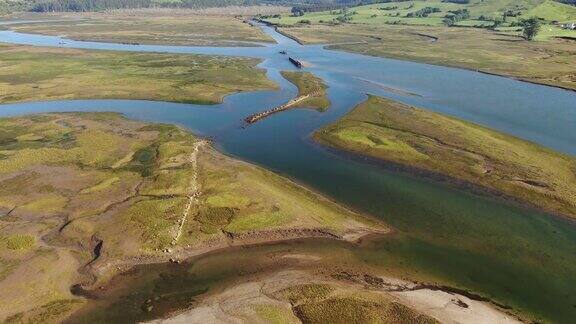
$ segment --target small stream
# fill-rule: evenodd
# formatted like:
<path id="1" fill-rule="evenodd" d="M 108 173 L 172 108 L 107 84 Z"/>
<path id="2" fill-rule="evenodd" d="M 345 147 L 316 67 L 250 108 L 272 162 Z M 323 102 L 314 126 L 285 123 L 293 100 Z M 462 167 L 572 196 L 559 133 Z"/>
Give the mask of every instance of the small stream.
<path id="1" fill-rule="evenodd" d="M 133 100 L 75 100 L 38 102 L 0 105 L 0 117 L 52 111 L 117 111 L 139 120 L 180 124 L 198 134 L 213 138 L 219 149 L 235 157 L 255 163 L 290 177 L 358 210 L 380 218 L 397 229 L 399 234 L 376 241 L 369 246 L 352 250 L 358 261 L 387 270 L 394 269 L 410 279 L 432 281 L 474 291 L 507 305 L 547 320 L 566 322 L 576 317 L 576 225 L 572 222 L 461 190 L 450 185 L 379 167 L 363 161 L 344 157 L 313 143 L 310 136 L 316 129 L 341 117 L 370 94 L 382 96 L 484 125 L 571 155 L 576 155 L 576 92 L 521 82 L 506 78 L 457 69 L 327 50 L 318 45 L 303 46 L 265 26 L 259 26 L 279 43 L 260 47 L 202 47 L 138 45 L 74 41 L 51 36 L 22 34 L 11 31 L 0 31 L 0 42 L 32 45 L 122 51 L 134 51 L 228 55 L 260 58 L 269 78 L 280 85 L 281 91 L 262 91 L 229 95 L 222 104 L 209 106 Z M 322 78 L 329 87 L 328 94 L 333 106 L 325 113 L 309 110 L 291 110 L 274 115 L 247 128 L 242 127 L 243 117 L 279 105 L 296 96 L 296 88 L 280 76 L 280 71 L 295 68 L 279 50 L 287 50 L 290 55 L 309 64 L 307 70 Z"/>

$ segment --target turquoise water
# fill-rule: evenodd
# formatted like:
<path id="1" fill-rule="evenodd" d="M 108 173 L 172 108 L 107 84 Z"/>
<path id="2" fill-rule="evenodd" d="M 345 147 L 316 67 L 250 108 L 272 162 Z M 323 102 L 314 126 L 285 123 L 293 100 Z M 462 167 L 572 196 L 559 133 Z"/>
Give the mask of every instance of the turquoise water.
<path id="1" fill-rule="evenodd" d="M 359 260 L 378 267 L 400 269 L 410 277 L 426 279 L 473 290 L 503 303 L 552 321 L 567 322 L 576 317 L 576 224 L 459 190 L 448 185 L 384 169 L 361 160 L 351 160 L 311 143 L 310 134 L 321 126 L 338 119 L 369 94 L 379 95 L 472 121 L 576 156 L 576 93 L 468 71 L 324 50 L 321 46 L 300 46 L 265 26 L 261 27 L 278 41 L 279 45 L 256 48 L 220 48 L 132 45 L 66 41 L 64 47 L 100 49 L 251 56 L 262 58 L 269 77 L 281 86 L 281 91 L 267 91 L 230 95 L 219 105 L 208 106 L 129 100 L 87 100 L 42 102 L 0 105 L 0 116 L 53 111 L 118 111 L 136 119 L 175 123 L 214 139 L 218 148 L 234 156 L 279 172 L 320 191 L 351 207 L 383 219 L 398 230 L 399 235 L 373 242 L 371 246 L 356 251 Z M 248 128 L 243 128 L 242 119 L 254 112 L 269 108 L 288 100 L 296 95 L 296 89 L 279 75 L 279 71 L 294 69 L 285 56 L 277 53 L 281 49 L 287 49 L 289 54 L 310 64 L 309 70 L 325 80 L 332 105 L 326 113 L 307 110 L 292 110 L 275 115 Z M 9 31 L 0 31 L 0 41 L 41 46 L 58 46 L 60 39 L 56 37 L 20 34 Z"/>

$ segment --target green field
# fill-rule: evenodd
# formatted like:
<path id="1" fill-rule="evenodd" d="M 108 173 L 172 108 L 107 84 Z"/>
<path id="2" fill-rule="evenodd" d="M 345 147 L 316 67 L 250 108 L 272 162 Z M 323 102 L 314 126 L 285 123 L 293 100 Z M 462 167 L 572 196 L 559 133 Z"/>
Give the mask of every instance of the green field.
<path id="1" fill-rule="evenodd" d="M 311 12 L 301 16 L 292 16 L 284 13 L 280 18 L 275 17 L 265 18 L 266 21 L 283 26 L 289 25 L 314 23 L 337 24 L 344 22 L 357 24 L 380 25 L 389 24 L 412 25 L 443 26 L 445 17 L 452 11 L 467 9 L 469 13 L 469 17 L 456 24 L 463 26 L 491 26 L 496 19 L 502 20 L 505 12 L 509 12 L 505 24 L 516 21 L 520 18 L 526 18 L 535 16 L 549 21 L 570 22 L 576 19 L 576 7 L 571 6 L 548 0 L 508 0 L 504 1 L 498 0 L 473 0 L 466 4 L 460 4 L 435 0 L 408 1 L 383 3 L 353 7 L 343 10 L 335 10 L 319 12 Z M 425 8 L 434 8 L 436 12 L 425 14 L 417 13 Z"/>
<path id="2" fill-rule="evenodd" d="M 104 282 L 120 268 L 112 265 L 130 266 L 149 260 L 165 262 L 172 258 L 235 244 L 309 236 L 323 232 L 325 236 L 347 239 L 347 235 L 387 230 L 384 225 L 350 211 L 291 181 L 255 166 L 229 158 L 213 150 L 208 144 L 176 126 L 151 124 L 131 121 L 113 113 L 58 113 L 0 119 L 0 305 L 0 319 L 13 318 L 24 322 L 48 316 L 52 322 L 58 322 L 81 305 L 84 301 L 70 294 L 70 287 L 77 282 L 90 282 L 94 279 Z"/>
<path id="3" fill-rule="evenodd" d="M 266 78 L 265 71 L 255 67 L 259 60 L 253 59 L 191 55 L 128 53 L 6 45 L 0 44 L 0 103 L 13 102 L 63 99 L 90 99 L 101 98 L 158 100 L 210 104 L 221 102 L 224 96 L 240 91 L 250 91 L 276 88 L 275 84 Z"/>
<path id="4" fill-rule="evenodd" d="M 521 202 L 541 208 L 554 213 L 576 218 L 576 159 L 557 153 L 534 144 L 473 124 L 439 114 L 408 106 L 390 100 L 377 97 L 371 97 L 337 123 L 327 126 L 315 134 L 315 138 L 321 142 L 334 147 L 406 166 L 439 174 L 461 181 L 472 183 L 516 199 Z"/>
<path id="5" fill-rule="evenodd" d="M 503 1 L 497 0 L 473 0 L 468 4 L 459 4 L 435 0 L 430 1 L 410 1 L 385 3 L 353 7 L 349 9 L 307 13 L 303 16 L 292 16 L 286 13 L 277 18 L 264 18 L 269 22 L 283 27 L 298 26 L 303 27 L 313 25 L 332 25 L 349 24 L 382 27 L 389 25 L 434 26 L 438 27 L 446 25 L 443 18 L 457 10 L 468 10 L 468 17 L 455 21 L 453 26 L 464 27 L 489 28 L 494 26 L 496 20 L 500 21 L 502 28 L 498 28 L 498 31 L 518 35 L 514 24 L 525 18 L 536 17 L 543 19 L 543 34 L 537 40 L 544 41 L 556 37 L 567 37 L 576 38 L 576 31 L 563 29 L 551 25 L 552 22 L 576 22 L 576 7 L 548 0 Z M 433 8 L 438 11 L 419 16 L 418 12 L 426 8 Z M 505 19 L 503 13 L 507 13 Z"/>

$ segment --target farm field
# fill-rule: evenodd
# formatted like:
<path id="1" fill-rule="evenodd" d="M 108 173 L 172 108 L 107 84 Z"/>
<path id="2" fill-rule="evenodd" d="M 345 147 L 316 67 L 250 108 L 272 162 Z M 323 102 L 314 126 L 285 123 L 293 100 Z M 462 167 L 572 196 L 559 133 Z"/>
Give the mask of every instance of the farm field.
<path id="1" fill-rule="evenodd" d="M 240 91 L 250 91 L 276 88 L 275 84 L 266 78 L 265 71 L 257 68 L 258 59 L 192 55 L 141 53 L 126 53 L 86 50 L 9 45 L 0 44 L 0 103 L 41 100 L 103 98 L 159 100 L 194 103 L 220 103 L 226 95 Z"/>

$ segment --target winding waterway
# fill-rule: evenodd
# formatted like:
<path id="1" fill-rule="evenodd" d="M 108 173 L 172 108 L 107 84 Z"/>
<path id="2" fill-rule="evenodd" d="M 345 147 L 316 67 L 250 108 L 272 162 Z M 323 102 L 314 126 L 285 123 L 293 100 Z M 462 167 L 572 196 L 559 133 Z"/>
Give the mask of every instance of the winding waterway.
<path id="1" fill-rule="evenodd" d="M 0 117 L 52 111 L 117 111 L 141 120 L 176 123 L 215 140 L 219 149 L 234 156 L 282 173 L 320 191 L 349 206 L 383 219 L 398 230 L 398 234 L 373 242 L 370 246 L 352 250 L 358 261 L 377 267 L 394 269 L 411 279 L 433 281 L 472 290 L 540 318 L 565 323 L 576 317 L 576 225 L 572 222 L 460 190 L 449 185 L 385 169 L 360 160 L 346 158 L 314 144 L 309 135 L 320 127 L 341 117 L 369 94 L 379 95 L 472 121 L 543 145 L 576 156 L 576 92 L 521 82 L 510 79 L 463 70 L 326 50 L 321 46 L 302 46 L 266 26 L 259 26 L 279 43 L 260 47 L 203 47 L 132 45 L 64 40 L 58 37 L 22 34 L 11 31 L 0 31 L 0 41 L 18 44 L 123 51 L 140 51 L 259 57 L 270 78 L 280 84 L 281 90 L 234 94 L 226 98 L 222 104 L 210 106 L 129 100 L 81 100 L 40 102 L 0 105 Z M 287 50 L 289 54 L 307 63 L 306 69 L 326 81 L 332 106 L 324 113 L 307 110 L 290 110 L 273 116 L 247 128 L 241 128 L 243 117 L 288 101 L 296 95 L 296 88 L 280 76 L 280 71 L 295 69 L 279 50 Z"/>

